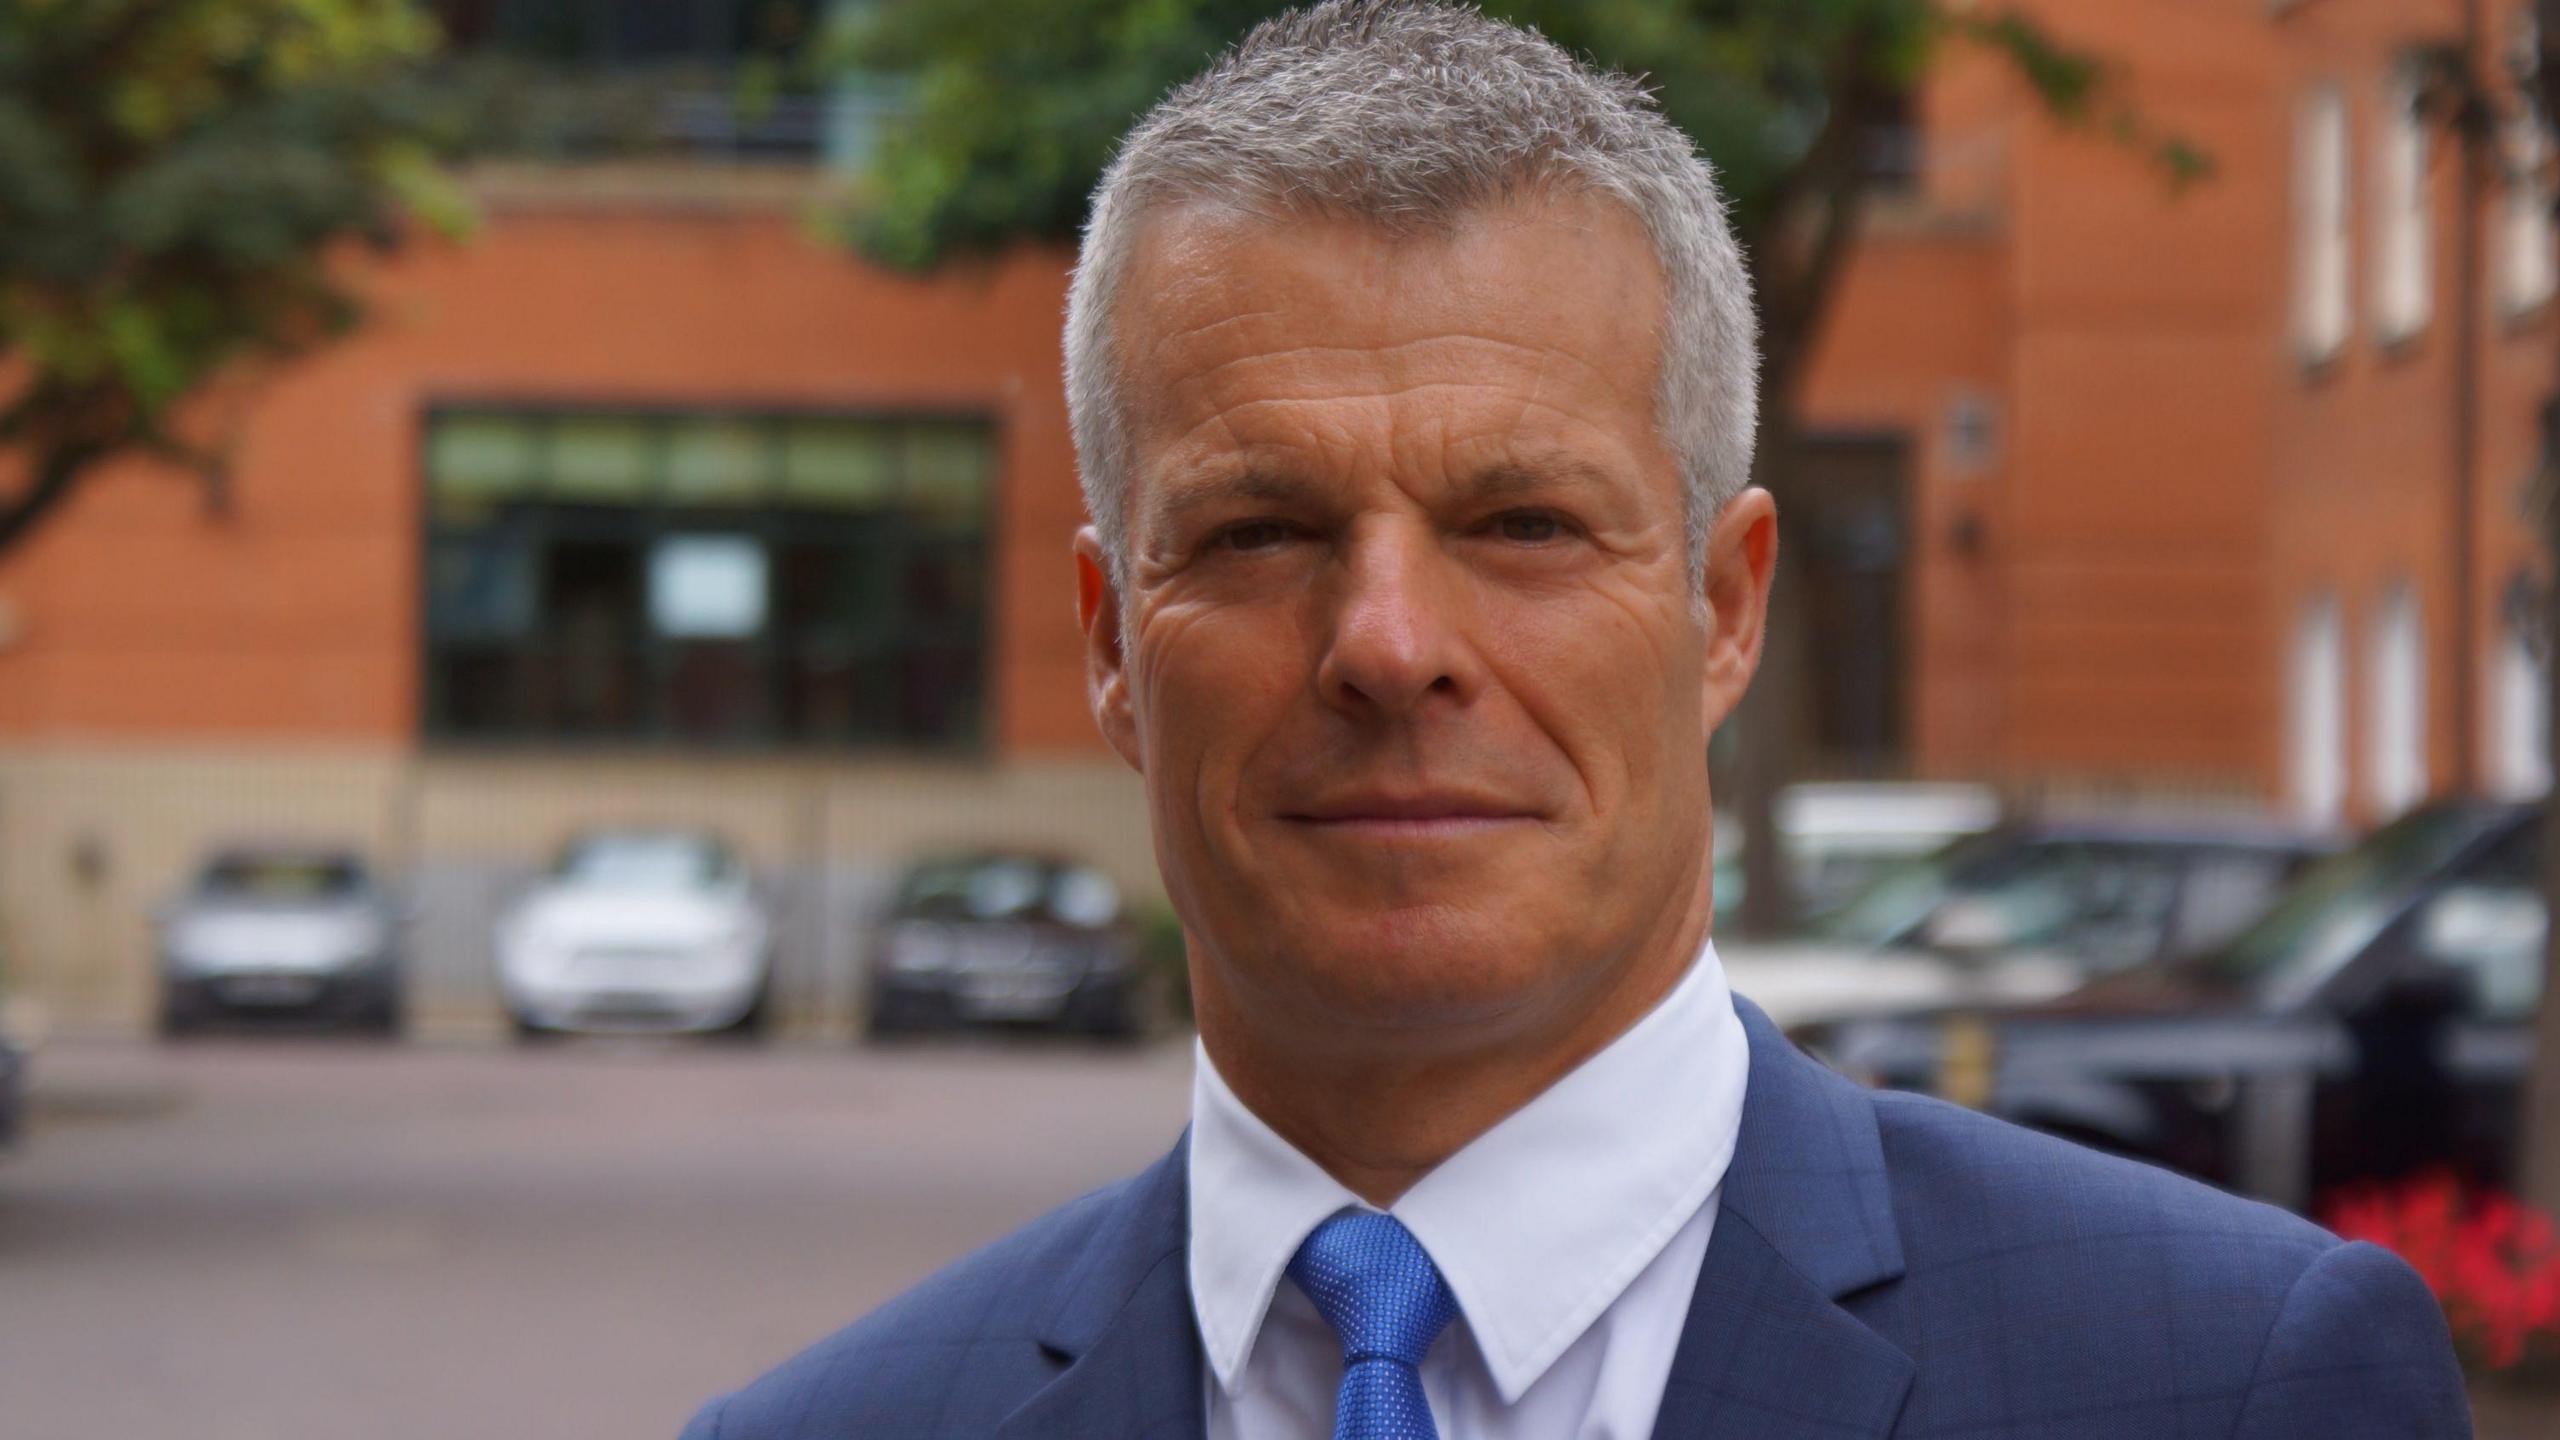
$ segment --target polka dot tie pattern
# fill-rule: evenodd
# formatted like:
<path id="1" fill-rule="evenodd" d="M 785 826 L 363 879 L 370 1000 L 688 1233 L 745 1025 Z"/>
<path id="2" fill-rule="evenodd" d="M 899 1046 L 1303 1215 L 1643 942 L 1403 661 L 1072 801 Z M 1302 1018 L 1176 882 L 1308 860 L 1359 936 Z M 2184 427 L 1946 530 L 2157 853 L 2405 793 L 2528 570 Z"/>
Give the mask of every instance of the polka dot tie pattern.
<path id="1" fill-rule="evenodd" d="M 1400 1222 L 1384 1214 L 1363 1212 L 1337 1216 L 1312 1231 L 1287 1268 L 1343 1345 L 1345 1367 L 1337 1398 L 1334 1440 L 1439 1440 L 1416 1367 L 1459 1310 L 1453 1293 L 1424 1248 Z"/>

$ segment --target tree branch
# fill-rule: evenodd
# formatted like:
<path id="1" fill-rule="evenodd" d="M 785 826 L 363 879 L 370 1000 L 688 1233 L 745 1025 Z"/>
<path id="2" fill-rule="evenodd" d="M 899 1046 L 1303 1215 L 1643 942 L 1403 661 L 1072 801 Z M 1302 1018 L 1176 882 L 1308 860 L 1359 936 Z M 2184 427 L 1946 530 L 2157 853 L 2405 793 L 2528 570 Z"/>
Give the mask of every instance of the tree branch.
<path id="1" fill-rule="evenodd" d="M 63 501 L 107 451 L 107 447 L 90 442 L 73 442 L 43 450 L 37 460 L 33 482 L 0 509 L 0 557 L 5 557 L 34 526 Z"/>

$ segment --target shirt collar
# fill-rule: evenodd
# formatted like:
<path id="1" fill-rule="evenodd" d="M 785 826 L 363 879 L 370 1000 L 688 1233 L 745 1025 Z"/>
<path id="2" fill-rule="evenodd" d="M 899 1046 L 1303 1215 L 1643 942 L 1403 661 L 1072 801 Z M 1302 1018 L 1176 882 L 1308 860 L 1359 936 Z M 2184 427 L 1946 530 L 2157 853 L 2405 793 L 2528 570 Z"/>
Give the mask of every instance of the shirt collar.
<path id="1" fill-rule="evenodd" d="M 1446 1276 L 1504 1402 L 1513 1404 L 1614 1301 L 1699 1209 L 1722 1178 L 1739 1129 L 1748 1046 L 1711 941 L 1682 980 L 1652 1011 L 1588 1060 L 1423 1177 L 1392 1207 Z M 1290 1257 L 1313 1227 L 1340 1210 L 1370 1208 L 1242 1105 L 1203 1049 L 1197 1054 L 1189 1160 L 1191 1290 L 1209 1365 L 1222 1389 L 1235 1390 Z"/>

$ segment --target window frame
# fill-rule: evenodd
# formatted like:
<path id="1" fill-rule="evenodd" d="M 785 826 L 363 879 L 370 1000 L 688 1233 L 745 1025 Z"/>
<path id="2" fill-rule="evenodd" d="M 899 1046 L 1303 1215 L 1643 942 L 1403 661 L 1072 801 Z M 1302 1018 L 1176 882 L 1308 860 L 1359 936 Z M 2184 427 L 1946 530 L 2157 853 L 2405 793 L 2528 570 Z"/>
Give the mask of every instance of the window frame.
<path id="1" fill-rule="evenodd" d="M 799 755 L 863 755 L 984 761 L 995 749 L 1002 643 L 1000 620 L 1009 443 L 1009 419 L 999 408 L 949 404 L 860 406 L 817 403 L 611 400 L 461 393 L 433 396 L 417 406 L 413 439 L 416 574 L 410 589 L 416 608 L 411 654 L 417 667 L 413 721 L 418 744 L 436 752 Z M 597 502 L 533 493 L 489 497 L 482 502 L 493 516 L 512 506 L 534 554 L 560 534 L 630 545 L 638 573 L 639 714 L 630 732 L 554 733 L 517 722 L 505 734 L 456 728 L 450 719 L 440 659 L 458 648 L 438 635 L 430 568 L 440 541 L 494 526 L 457 526 L 441 512 L 432 450 L 440 421 L 463 415 L 521 419 L 539 425 L 621 418 L 650 426 L 643 494 L 631 502 Z M 921 541 L 963 546 L 980 580 L 975 596 L 932 637 L 976 656 L 961 719 L 944 738 L 793 735 L 782 720 L 795 638 L 782 633 L 777 595 L 757 636 L 740 641 L 762 676 L 766 718 L 751 735 L 707 735 L 682 732 L 668 712 L 667 684 L 685 640 L 654 636 L 646 620 L 649 556 L 655 543 L 689 534 L 748 535 L 763 544 L 770 592 L 779 589 L 788 546 L 808 542 L 811 517 L 839 518 L 848 528 L 889 520 L 890 535 L 835 543 L 897 553 Z M 878 425 L 911 432 L 962 426 L 982 439 L 984 465 L 971 516 L 927 521 L 906 506 L 907 440 L 893 445 L 892 503 L 872 509 L 790 503 L 782 488 L 784 437 L 791 425 L 814 422 Z M 701 422 L 743 423 L 765 429 L 763 475 L 754 493 L 714 503 L 674 499 L 665 492 L 670 458 L 683 425 Z M 520 666 L 554 641 L 538 594 L 529 636 L 489 647 Z M 914 648 L 920 638 L 901 613 L 888 622 L 897 638 L 876 660 Z"/>

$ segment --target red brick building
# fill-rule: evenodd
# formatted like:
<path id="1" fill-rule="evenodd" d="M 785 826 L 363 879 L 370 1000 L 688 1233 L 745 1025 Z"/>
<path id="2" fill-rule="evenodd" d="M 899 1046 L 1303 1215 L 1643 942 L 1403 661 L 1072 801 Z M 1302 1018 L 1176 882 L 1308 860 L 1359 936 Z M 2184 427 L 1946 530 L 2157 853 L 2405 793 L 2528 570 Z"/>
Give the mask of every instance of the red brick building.
<path id="1" fill-rule="evenodd" d="M 149 904 L 212 837 L 280 831 L 354 836 L 443 896 L 424 939 L 427 1012 L 480 1008 L 492 897 L 572 825 L 623 816 L 717 824 L 802 895 L 793 995 L 805 1015 L 844 1017 L 866 885 L 916 847 L 1008 837 L 1094 853 L 1135 888 L 1153 884 L 1141 805 L 1084 716 L 1066 542 L 1080 516 L 1057 368 L 1066 256 L 1036 252 L 919 281 L 869 268 L 812 234 L 810 165 L 530 167 L 478 177 L 486 223 L 466 244 L 423 243 L 365 275 L 374 318 L 357 337 L 273 380 L 249 411 L 226 501 L 141 464 L 106 473 L 0 569 L 0 957 L 57 1014 L 130 1020 L 149 996 Z M 2291 4 L 2036 0 L 2051 28 L 2121 62 L 2123 93 L 2213 157 L 2211 178 L 2177 190 L 2135 148 L 2055 127 L 1994 59 L 1955 53 L 1915 98 L 1917 166 L 1880 201 L 1824 337 L 1806 411 L 1815 439 L 1807 487 L 1785 520 L 1795 599 L 1816 616 L 1820 749 L 1835 770 L 2247 791 L 2325 817 L 2371 819 L 2444 789 L 2539 784 L 2534 666 L 2515 619 L 2538 553 L 2521 506 L 2553 364 L 2551 243 L 2529 116 L 2474 153 L 2410 106 L 2413 56 L 2462 38 L 2459 0 L 2300 0 Z M 2491 76 L 2507 76 L 2516 5 L 2499 0 L 2472 48 Z"/>
<path id="2" fill-rule="evenodd" d="M 2489 4 L 2473 37 L 2456 0 L 2299 0 L 2291 4 L 2190 6 L 2045 0 L 2029 7 L 2058 33 L 2118 63 L 2122 87 L 2152 124 L 2201 144 L 2215 167 L 2205 181 L 2174 189 L 2137 148 L 2047 124 L 1998 62 L 1979 55 L 1944 65 L 1922 95 L 1927 162 L 1912 193 L 1885 201 L 1835 314 L 1807 410 L 1817 430 L 1903 436 L 1910 456 L 1902 755 L 1924 772 L 2239 785 L 2319 816 L 2372 819 L 2445 789 L 2534 789 L 2542 719 L 2515 624 L 2538 551 L 2522 501 L 2538 455 L 2535 414 L 2555 372 L 2546 150 L 2518 72 L 2532 50 L 2519 4 Z M 2423 55 L 2433 47 L 2469 48 L 2502 117 L 2490 145 L 2467 151 L 2443 116 L 2412 108 Z"/>

